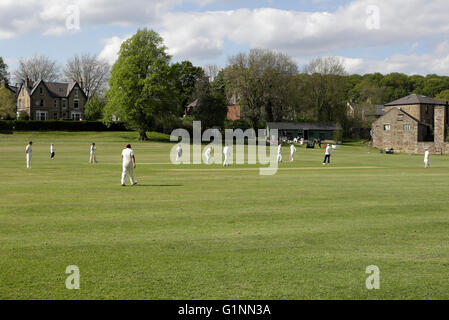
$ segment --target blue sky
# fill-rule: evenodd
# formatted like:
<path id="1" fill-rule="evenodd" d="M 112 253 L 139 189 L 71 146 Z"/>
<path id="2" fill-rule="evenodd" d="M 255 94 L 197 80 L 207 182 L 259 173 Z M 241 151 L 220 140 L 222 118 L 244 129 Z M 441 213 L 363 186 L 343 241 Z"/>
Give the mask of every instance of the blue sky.
<path id="1" fill-rule="evenodd" d="M 63 65 L 67 59 L 75 54 L 94 53 L 114 64 L 120 43 L 142 26 L 152 28 L 162 35 L 174 62 L 187 59 L 200 66 L 209 64 L 226 65 L 228 57 L 238 52 L 247 52 L 252 48 L 258 47 L 285 52 L 302 65 L 315 57 L 333 55 L 341 58 L 349 73 L 389 72 L 449 74 L 449 23 L 448 19 L 449 5 L 446 0 L 427 1 L 423 0 L 349 0 L 341 1 L 319 0 L 247 1 L 223 0 L 154 0 L 150 1 L 130 0 L 49 0 L 45 1 L 23 0 L 19 3 L 8 0 L 1 0 L 0 5 L 0 56 L 6 59 L 12 73 L 19 60 L 35 54 L 45 54 Z M 77 33 L 66 29 L 66 21 L 73 13 L 73 6 L 79 10 L 80 29 Z"/>

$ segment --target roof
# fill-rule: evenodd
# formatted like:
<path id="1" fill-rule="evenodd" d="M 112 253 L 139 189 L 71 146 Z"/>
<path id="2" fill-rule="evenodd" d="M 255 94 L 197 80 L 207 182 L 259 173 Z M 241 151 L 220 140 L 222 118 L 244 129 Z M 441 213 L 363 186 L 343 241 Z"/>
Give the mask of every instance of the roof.
<path id="1" fill-rule="evenodd" d="M 374 105 L 365 108 L 365 115 L 368 116 L 381 116 L 385 114 L 385 106 L 383 105 Z"/>
<path id="2" fill-rule="evenodd" d="M 186 109 L 194 108 L 198 105 L 199 99 L 197 99 L 195 100 L 187 106 L 186 105 Z"/>
<path id="3" fill-rule="evenodd" d="M 240 106 L 236 105 L 234 106 L 228 106 L 227 119 L 235 121 L 240 119 Z"/>
<path id="4" fill-rule="evenodd" d="M 42 80 L 35 82 L 31 88 L 26 88 L 30 96 L 31 96 L 41 83 L 46 87 L 53 99 L 54 98 L 67 98 L 70 94 L 73 89 L 77 84 L 77 82 L 67 83 L 52 82 L 48 82 Z M 17 94 L 25 84 L 23 80 L 20 85 L 17 89 Z M 80 90 L 83 95 L 87 98 L 86 93 L 82 90 Z"/>
<path id="5" fill-rule="evenodd" d="M 334 123 L 310 123 L 300 122 L 296 123 L 290 122 L 268 122 L 266 126 L 270 129 L 287 130 L 322 130 L 331 131 L 340 130 L 341 128 L 340 124 Z"/>
<path id="6" fill-rule="evenodd" d="M 439 100 L 433 99 L 423 95 L 413 94 L 408 96 L 407 96 L 394 101 L 387 104 L 384 106 L 388 106 L 409 105 L 422 104 L 435 105 L 445 105 L 445 103 Z"/>

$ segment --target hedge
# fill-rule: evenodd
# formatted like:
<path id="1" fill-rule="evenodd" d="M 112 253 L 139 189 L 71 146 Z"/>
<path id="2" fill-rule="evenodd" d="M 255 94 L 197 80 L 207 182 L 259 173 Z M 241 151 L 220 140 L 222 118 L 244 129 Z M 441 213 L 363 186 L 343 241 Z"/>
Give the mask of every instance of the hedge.
<path id="1" fill-rule="evenodd" d="M 71 121 L 51 120 L 47 121 L 7 120 L 0 120 L 0 131 L 128 131 L 123 123 L 114 123 L 109 127 L 99 121 Z"/>

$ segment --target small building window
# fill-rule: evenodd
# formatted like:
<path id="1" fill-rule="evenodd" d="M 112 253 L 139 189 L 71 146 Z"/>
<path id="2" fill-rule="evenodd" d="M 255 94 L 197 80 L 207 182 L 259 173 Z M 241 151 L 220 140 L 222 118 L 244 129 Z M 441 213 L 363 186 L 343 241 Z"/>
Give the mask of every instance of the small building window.
<path id="1" fill-rule="evenodd" d="M 79 108 L 79 101 L 78 100 L 74 100 L 74 108 L 77 109 Z"/>
<path id="2" fill-rule="evenodd" d="M 390 125 L 389 124 L 385 124 L 384 127 L 384 131 L 390 131 Z"/>
<path id="3" fill-rule="evenodd" d="M 403 126 L 403 130 L 406 131 L 410 131 L 411 127 L 410 124 L 404 124 Z"/>
<path id="4" fill-rule="evenodd" d="M 54 103 L 54 108 L 57 108 L 57 101 L 55 98 Z"/>
<path id="5" fill-rule="evenodd" d="M 78 88 L 75 88 L 75 94 L 74 94 L 77 99 L 78 97 Z"/>
<path id="6" fill-rule="evenodd" d="M 429 114 L 429 107 L 427 104 L 425 108 L 425 113 L 428 114 Z"/>
<path id="7" fill-rule="evenodd" d="M 65 108 L 67 107 L 67 101 L 68 100 L 64 99 L 62 101 L 62 107 Z"/>
<path id="8" fill-rule="evenodd" d="M 54 118 L 53 116 L 54 120 L 58 120 L 58 113 L 54 113 Z"/>
<path id="9" fill-rule="evenodd" d="M 47 120 L 48 113 L 44 111 L 37 111 L 36 114 L 36 120 L 39 120 L 43 121 Z"/>
<path id="10" fill-rule="evenodd" d="M 41 86 L 39 90 L 40 95 L 43 95 L 43 89 Z"/>
<path id="11" fill-rule="evenodd" d="M 42 108 L 44 105 L 44 100 L 42 99 L 41 98 L 39 106 L 40 105 Z"/>
<path id="12" fill-rule="evenodd" d="M 397 119 L 397 121 L 403 121 L 404 115 L 402 114 L 398 114 Z"/>

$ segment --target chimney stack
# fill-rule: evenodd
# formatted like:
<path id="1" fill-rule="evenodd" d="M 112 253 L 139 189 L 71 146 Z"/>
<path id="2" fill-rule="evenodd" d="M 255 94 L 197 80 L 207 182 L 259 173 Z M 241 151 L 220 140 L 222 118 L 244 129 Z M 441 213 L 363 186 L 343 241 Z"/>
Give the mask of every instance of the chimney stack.
<path id="1" fill-rule="evenodd" d="M 30 84 L 28 73 L 26 76 L 25 83 L 26 88 L 29 88 L 29 84 Z"/>
<path id="2" fill-rule="evenodd" d="M 84 89 L 83 79 L 81 76 L 80 78 L 80 86 L 83 91 Z"/>

